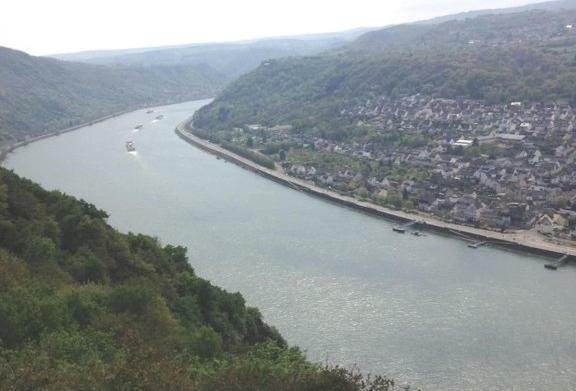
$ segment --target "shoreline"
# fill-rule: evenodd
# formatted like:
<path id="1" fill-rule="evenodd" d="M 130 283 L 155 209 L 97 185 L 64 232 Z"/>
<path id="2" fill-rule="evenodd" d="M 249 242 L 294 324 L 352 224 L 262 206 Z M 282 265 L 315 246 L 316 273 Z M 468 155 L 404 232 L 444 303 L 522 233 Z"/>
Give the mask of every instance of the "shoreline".
<path id="1" fill-rule="evenodd" d="M 145 109 L 147 107 L 139 107 L 137 108 L 129 109 L 118 112 L 81 124 L 75 126 L 52 132 L 33 137 L 27 140 L 14 143 L 9 145 L 0 151 L 0 167 L 4 163 L 10 154 L 18 149 L 39 141 L 50 138 L 60 136 L 60 135 L 78 130 L 82 128 L 94 125 L 110 119 L 115 118 L 128 113 Z"/>
<path id="2" fill-rule="evenodd" d="M 443 233 L 455 237 L 467 236 L 471 239 L 504 248 L 557 258 L 567 255 L 576 257 L 576 248 L 548 242 L 537 236 L 531 231 L 519 231 L 512 233 L 500 233 L 483 229 L 461 225 L 444 221 L 427 215 L 390 209 L 368 202 L 362 201 L 324 189 L 312 183 L 266 168 L 208 141 L 193 135 L 190 131 L 191 117 L 176 126 L 175 132 L 183 140 L 207 152 L 227 160 L 241 167 L 273 181 L 299 191 L 348 207 L 376 216 L 402 223 L 414 221 L 424 222 L 425 229 Z"/>
<path id="3" fill-rule="evenodd" d="M 64 129 L 36 136 L 24 141 L 17 142 L 0 149 L 0 167 L 5 162 L 9 155 L 17 149 L 42 140 L 59 136 L 63 134 L 78 130 L 85 127 L 91 126 L 122 115 L 142 110 L 160 107 L 189 102 L 189 100 L 179 101 L 172 103 L 160 103 L 153 105 L 136 106 L 132 108 L 113 113 L 103 117 Z M 204 99 L 196 99 L 192 101 L 202 100 Z M 208 100 L 212 98 L 204 98 Z"/>

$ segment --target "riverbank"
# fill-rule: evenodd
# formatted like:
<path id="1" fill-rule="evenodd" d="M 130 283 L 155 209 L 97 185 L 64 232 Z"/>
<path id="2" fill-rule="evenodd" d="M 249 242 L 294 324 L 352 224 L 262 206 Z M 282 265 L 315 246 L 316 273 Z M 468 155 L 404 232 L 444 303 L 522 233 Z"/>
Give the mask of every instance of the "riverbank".
<path id="1" fill-rule="evenodd" d="M 114 113 L 88 122 L 64 129 L 57 131 L 41 135 L 19 142 L 12 144 L 5 148 L 0 151 L 0 166 L 6 160 L 9 154 L 13 152 L 17 149 L 28 145 L 32 143 L 37 142 L 49 138 L 59 136 L 63 134 L 78 130 L 85 127 L 89 126 L 123 115 L 134 111 L 141 110 L 148 107 L 138 107 Z"/>
<path id="2" fill-rule="evenodd" d="M 4 148 L 0 149 L 0 167 L 7 158 L 9 154 L 13 152 L 17 149 L 38 141 L 53 137 L 59 136 L 63 134 L 78 130 L 85 127 L 94 125 L 119 116 L 140 110 L 142 110 L 174 104 L 182 103 L 184 102 L 177 102 L 173 103 L 160 103 L 153 105 L 138 106 L 124 110 L 77 125 L 64 129 L 44 134 L 19 142 L 11 144 Z"/>
<path id="3" fill-rule="evenodd" d="M 362 201 L 324 189 L 312 183 L 286 175 L 278 171 L 263 167 L 247 159 L 233 153 L 220 146 L 198 137 L 192 134 L 190 126 L 191 118 L 177 126 L 176 131 L 177 135 L 185 141 L 205 151 L 234 163 L 243 168 L 281 184 L 336 203 L 344 206 L 353 208 L 367 213 L 403 223 L 414 221 L 422 222 L 428 229 L 459 237 L 465 237 L 481 242 L 486 242 L 490 244 L 547 256 L 556 257 L 567 255 L 576 256 L 576 248 L 548 242 L 536 233 L 531 231 L 518 231 L 510 233 L 500 233 L 472 227 L 446 222 L 430 216 L 418 213 L 411 213 L 387 208 L 371 203 Z"/>

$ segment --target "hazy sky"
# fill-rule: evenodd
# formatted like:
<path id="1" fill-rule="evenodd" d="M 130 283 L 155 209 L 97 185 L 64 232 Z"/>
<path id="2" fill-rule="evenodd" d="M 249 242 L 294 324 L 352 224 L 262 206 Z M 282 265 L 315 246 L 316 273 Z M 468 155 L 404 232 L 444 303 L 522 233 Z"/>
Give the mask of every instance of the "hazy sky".
<path id="1" fill-rule="evenodd" d="M 22 50 L 36 55 L 99 49 L 111 49 L 250 39 L 262 37 L 336 31 L 365 26 L 382 26 L 432 17 L 466 10 L 513 6 L 537 2 L 537 0 L 285 0 L 162 0 L 156 1 L 136 0 L 2 0 L 0 19 L 0 45 Z"/>

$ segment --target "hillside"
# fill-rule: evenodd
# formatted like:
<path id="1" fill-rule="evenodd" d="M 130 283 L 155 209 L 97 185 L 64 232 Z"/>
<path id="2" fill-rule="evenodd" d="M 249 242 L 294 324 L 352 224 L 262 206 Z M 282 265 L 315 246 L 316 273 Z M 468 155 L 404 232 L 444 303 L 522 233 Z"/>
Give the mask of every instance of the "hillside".
<path id="1" fill-rule="evenodd" d="M 106 213 L 83 201 L 79 201 L 58 192 L 48 192 L 4 169 L 0 171 L 0 389 L 52 389 L 57 390 L 97 389 L 280 390 L 392 390 L 392 383 L 380 378 L 361 384 L 362 379 L 345 370 L 321 367 L 307 362 L 297 348 L 288 348 L 280 335 L 263 321 L 257 309 L 247 307 L 241 295 L 228 293 L 197 276 L 187 260 L 185 248 L 159 244 L 157 239 L 137 234 L 120 234 L 106 223 Z"/>
<path id="2" fill-rule="evenodd" d="M 262 39 L 253 41 L 229 43 L 199 44 L 161 48 L 149 48 L 126 50 L 64 54 L 53 56 L 59 59 L 85 62 L 94 64 L 124 66 L 193 65 L 201 65 L 209 67 L 224 75 L 229 79 L 235 78 L 258 67 L 263 60 L 316 54 L 342 45 L 353 40 L 370 29 L 360 28 L 349 31 L 279 38 Z"/>
<path id="3" fill-rule="evenodd" d="M 203 66 L 124 67 L 112 68 L 101 66 L 67 62 L 47 58 L 33 57 L 22 52 L 0 47 L 0 145 L 71 126 L 88 121 L 123 110 L 144 105 L 154 105 L 210 97 L 214 95 L 223 84 L 223 77 L 216 72 Z"/>
<path id="4" fill-rule="evenodd" d="M 576 31 L 565 27 L 576 21 L 576 11 L 554 12 L 533 11 L 515 14 L 483 16 L 462 21 L 451 21 L 436 25 L 403 25 L 367 33 L 346 47 L 320 56 L 276 60 L 267 62 L 251 73 L 230 84 L 212 104 L 196 113 L 195 125 L 208 131 L 258 123 L 267 125 L 290 124 L 305 132 L 325 131 L 342 136 L 351 132 L 358 119 L 351 119 L 341 113 L 381 97 L 403 97 L 420 93 L 437 97 L 460 99 L 479 99 L 493 104 L 513 101 L 575 100 L 576 70 Z"/>
<path id="5" fill-rule="evenodd" d="M 499 14 L 506 14 L 517 13 L 536 10 L 553 11 L 576 9 L 576 0 L 557 0 L 555 1 L 550 1 L 528 4 L 523 6 L 495 9 L 491 9 L 471 11 L 450 15 L 437 17 L 435 18 L 419 22 L 423 24 L 436 24 L 456 20 L 463 20 L 473 18 L 480 16 Z"/>
<path id="6" fill-rule="evenodd" d="M 270 61 L 230 85 L 209 105 L 196 112 L 193 121 L 194 133 L 267 167 L 277 166 L 286 173 L 338 193 L 391 208 L 424 213 L 445 221 L 493 230 L 521 229 L 544 233 L 536 221 L 552 215 L 563 215 L 566 223 L 554 226 L 552 236 L 571 245 L 576 238 L 576 225 L 569 220 L 576 211 L 576 150 L 574 142 L 576 119 L 576 33 L 573 23 L 576 19 L 576 9 L 561 12 L 533 11 L 514 14 L 480 16 L 476 18 L 428 25 L 403 25 L 368 33 L 344 48 L 319 56 Z"/>

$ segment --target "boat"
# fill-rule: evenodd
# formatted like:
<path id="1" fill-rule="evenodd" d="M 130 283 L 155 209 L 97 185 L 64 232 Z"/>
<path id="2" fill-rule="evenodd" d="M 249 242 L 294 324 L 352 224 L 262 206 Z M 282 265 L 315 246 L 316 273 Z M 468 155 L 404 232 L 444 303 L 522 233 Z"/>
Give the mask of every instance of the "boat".
<path id="1" fill-rule="evenodd" d="M 155 118 L 157 120 L 162 120 L 164 117 L 164 115 L 160 115 Z"/>
<path id="2" fill-rule="evenodd" d="M 135 144 L 131 141 L 127 141 L 126 144 L 126 150 L 129 152 L 135 152 L 136 150 Z"/>
<path id="3" fill-rule="evenodd" d="M 134 129 L 138 130 L 142 128 L 143 128 L 144 125 L 141 124 L 136 126 L 135 127 Z"/>
<path id="4" fill-rule="evenodd" d="M 399 227 L 394 227 L 393 230 L 395 232 L 404 234 L 407 231 L 403 228 Z"/>
<path id="5" fill-rule="evenodd" d="M 154 110 L 151 109 L 147 111 L 146 114 L 149 114 L 154 113 Z"/>
<path id="6" fill-rule="evenodd" d="M 419 237 L 425 236 L 420 232 L 418 231 L 414 231 L 413 233 L 412 231 L 412 235 Z"/>
<path id="7" fill-rule="evenodd" d="M 556 270 L 559 268 L 556 265 L 552 264 L 546 264 L 545 267 L 547 269 L 552 270 Z"/>

